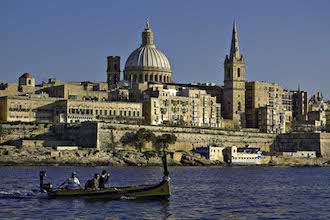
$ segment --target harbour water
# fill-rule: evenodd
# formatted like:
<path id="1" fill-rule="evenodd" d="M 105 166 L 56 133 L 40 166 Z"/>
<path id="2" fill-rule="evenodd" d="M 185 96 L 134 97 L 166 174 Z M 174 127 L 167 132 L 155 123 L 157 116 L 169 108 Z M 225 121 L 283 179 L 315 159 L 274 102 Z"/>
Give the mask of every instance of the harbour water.
<path id="1" fill-rule="evenodd" d="M 75 219 L 79 218 L 86 219 L 191 219 L 330 219 L 330 168 L 324 167 L 170 167 L 172 196 L 168 200 L 154 201 L 140 201 L 133 198 L 124 198 L 114 201 L 78 199 L 50 199 L 44 194 L 34 191 L 38 189 L 39 179 L 38 175 L 40 170 L 46 170 L 51 181 L 56 185 L 60 184 L 72 171 L 76 171 L 80 180 L 84 183 L 96 173 L 106 169 L 111 172 L 111 185 L 130 185 L 159 182 L 162 177 L 162 168 L 157 167 L 41 167 L 1 167 L 0 172 L 0 219 L 12 218 L 19 219 Z"/>

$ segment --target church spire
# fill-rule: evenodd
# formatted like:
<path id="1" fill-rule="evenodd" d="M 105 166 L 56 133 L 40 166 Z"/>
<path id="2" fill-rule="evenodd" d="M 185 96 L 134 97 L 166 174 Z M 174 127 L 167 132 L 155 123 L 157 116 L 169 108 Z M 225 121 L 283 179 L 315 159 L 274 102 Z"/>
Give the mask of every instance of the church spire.
<path id="1" fill-rule="evenodd" d="M 149 46 L 154 47 L 153 37 L 153 33 L 150 28 L 150 23 L 148 18 L 146 21 L 146 25 L 145 29 L 142 33 L 142 46 Z"/>
<path id="2" fill-rule="evenodd" d="M 231 44 L 230 57 L 231 60 L 235 58 L 235 59 L 239 59 L 241 58 L 239 50 L 238 42 L 238 38 L 236 24 L 236 20 L 234 19 L 233 27 L 232 38 Z"/>

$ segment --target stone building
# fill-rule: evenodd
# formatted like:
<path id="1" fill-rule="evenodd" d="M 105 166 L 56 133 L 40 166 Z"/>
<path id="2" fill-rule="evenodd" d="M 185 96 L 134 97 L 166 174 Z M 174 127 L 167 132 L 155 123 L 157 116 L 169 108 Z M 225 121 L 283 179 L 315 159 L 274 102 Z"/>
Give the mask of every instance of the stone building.
<path id="1" fill-rule="evenodd" d="M 280 111 L 276 108 L 269 105 L 265 105 L 267 106 L 259 107 L 257 110 L 257 118 L 258 128 L 259 128 L 261 132 L 270 133 L 285 133 L 286 130 L 285 113 L 286 112 Z"/>
<path id="2" fill-rule="evenodd" d="M 19 87 L 25 86 L 34 87 L 35 87 L 35 80 L 33 76 L 29 73 L 24 73 L 19 79 Z"/>
<path id="3" fill-rule="evenodd" d="M 323 97 L 322 93 L 318 92 L 316 93 L 318 94 L 313 95 L 310 99 L 308 103 L 308 111 L 320 111 L 320 110 L 324 111 L 328 109 L 329 103 Z"/>
<path id="4" fill-rule="evenodd" d="M 243 57 L 240 53 L 239 49 L 236 22 L 234 21 L 232 36 L 230 54 L 226 56 L 224 63 L 224 86 L 223 101 L 222 103 L 223 109 L 222 113 L 224 118 L 231 119 L 240 123 L 240 126 L 245 127 L 245 62 Z"/>
<path id="5" fill-rule="evenodd" d="M 299 123 L 303 123 L 303 122 L 307 121 L 308 117 L 307 118 L 308 112 L 308 93 L 305 91 L 301 91 L 299 87 L 298 90 L 291 91 L 292 95 L 292 115 L 294 120 Z"/>
<path id="6" fill-rule="evenodd" d="M 284 114 L 282 98 L 283 90 L 278 84 L 274 83 L 262 82 L 254 81 L 252 82 L 246 82 L 246 91 L 245 95 L 246 101 L 245 99 L 246 113 L 246 127 L 251 128 L 259 128 L 258 122 L 262 121 L 267 122 L 271 122 L 266 118 L 272 118 L 272 120 L 280 117 L 280 113 Z M 267 109 L 260 111 L 264 113 L 262 114 L 258 113 L 258 109 L 263 107 Z M 257 118 L 262 116 L 266 117 L 265 119 Z M 266 113 L 273 115 L 266 116 Z M 274 126 L 272 122 L 272 124 L 266 126 Z"/>
<path id="7" fill-rule="evenodd" d="M 40 95 L 16 96 L 8 96 L 0 97 L 0 121 L 5 122 L 22 122 L 45 123 L 53 123 L 55 116 L 55 111 L 54 111 L 56 104 L 55 104 L 58 99 L 48 97 L 45 93 Z"/>
<path id="8" fill-rule="evenodd" d="M 146 98 L 144 102 L 143 110 L 145 118 L 148 124 L 156 125 L 163 124 L 172 124 L 188 126 L 196 126 L 219 127 L 221 126 L 221 113 L 220 104 L 216 102 L 216 97 L 212 97 L 203 90 L 182 88 L 178 89 L 174 86 L 155 85 L 144 93 Z"/>
<path id="9" fill-rule="evenodd" d="M 62 100 L 56 102 L 56 118 L 55 123 L 79 123 L 87 121 L 119 122 L 122 121 L 133 123 L 140 123 L 143 121 L 142 108 L 142 103 L 120 102 L 106 102 L 84 101 Z"/>
<path id="10" fill-rule="evenodd" d="M 110 89 L 116 86 L 117 84 L 120 80 L 120 57 L 118 56 L 108 56 L 107 59 L 107 80 L 108 88 Z"/>
<path id="11" fill-rule="evenodd" d="M 154 43 L 154 38 L 152 30 L 151 32 L 149 21 L 147 21 L 145 29 L 142 33 L 142 43 L 140 47 L 131 53 L 126 62 L 124 70 L 124 80 L 127 80 L 132 83 L 154 82 L 161 83 L 168 83 L 172 82 L 172 73 L 171 69 L 170 64 L 167 58 L 161 51 L 157 49 Z"/>
<path id="12" fill-rule="evenodd" d="M 108 97 L 107 84 L 100 83 L 86 82 L 57 82 L 53 84 L 55 85 L 50 84 L 50 85 L 45 84 L 45 86 L 41 86 L 37 93 L 47 93 L 51 97 L 52 97 L 75 100 L 86 100 L 103 101 L 107 101 Z"/>

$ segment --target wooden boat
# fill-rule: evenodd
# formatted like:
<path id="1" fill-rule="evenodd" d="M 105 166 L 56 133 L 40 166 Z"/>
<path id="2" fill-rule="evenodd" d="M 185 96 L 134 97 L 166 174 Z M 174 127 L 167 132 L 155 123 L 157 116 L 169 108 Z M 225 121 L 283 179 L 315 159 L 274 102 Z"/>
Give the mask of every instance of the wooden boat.
<path id="1" fill-rule="evenodd" d="M 89 190 L 81 189 L 75 190 L 59 189 L 52 189 L 52 184 L 44 184 L 44 177 L 47 175 L 45 171 L 40 171 L 40 187 L 41 191 L 48 193 L 49 197 L 54 198 L 67 198 L 72 197 L 89 198 L 110 199 L 131 198 L 143 198 L 148 199 L 163 198 L 167 198 L 171 195 L 170 188 L 170 182 L 169 173 L 167 167 L 166 155 L 164 151 L 163 161 L 164 171 L 164 175 L 163 179 L 160 183 L 149 185 L 140 185 L 121 187 L 112 187 L 100 190 Z"/>
<path id="2" fill-rule="evenodd" d="M 127 198 L 168 198 L 170 195 L 170 183 L 169 178 L 165 178 L 163 181 L 157 184 L 147 185 L 142 185 L 122 187 L 113 187 L 101 190 L 83 190 L 85 189 L 71 190 L 62 189 L 50 190 L 48 191 L 48 195 L 53 198 L 75 197 L 86 198 L 114 199 Z"/>

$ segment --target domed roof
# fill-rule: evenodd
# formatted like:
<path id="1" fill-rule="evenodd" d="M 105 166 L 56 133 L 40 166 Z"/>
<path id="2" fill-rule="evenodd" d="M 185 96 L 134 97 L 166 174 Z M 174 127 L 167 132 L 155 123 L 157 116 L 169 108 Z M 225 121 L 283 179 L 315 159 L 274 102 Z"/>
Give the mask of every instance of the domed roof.
<path id="1" fill-rule="evenodd" d="M 33 78 L 32 74 L 28 73 L 24 73 L 20 78 Z"/>
<path id="2" fill-rule="evenodd" d="M 129 87 L 130 86 L 130 82 L 127 80 L 123 80 L 119 81 L 117 85 L 120 87 Z"/>
<path id="3" fill-rule="evenodd" d="M 153 32 L 151 31 L 149 22 L 147 19 L 146 27 L 144 31 L 143 33 L 142 31 L 142 43 L 140 47 L 131 53 L 131 54 L 128 58 L 125 65 L 125 69 L 131 69 L 152 68 L 157 68 L 157 69 L 171 72 L 170 64 L 167 58 L 160 50 L 156 49 L 156 47 L 153 42 Z"/>
<path id="4" fill-rule="evenodd" d="M 148 67 L 157 68 L 170 71 L 170 64 L 166 56 L 159 50 L 154 47 L 142 46 L 141 47 L 135 50 L 128 58 L 125 65 L 125 70 L 127 67 L 127 69 L 139 67 L 143 68 L 144 67 Z"/>

